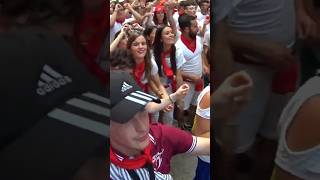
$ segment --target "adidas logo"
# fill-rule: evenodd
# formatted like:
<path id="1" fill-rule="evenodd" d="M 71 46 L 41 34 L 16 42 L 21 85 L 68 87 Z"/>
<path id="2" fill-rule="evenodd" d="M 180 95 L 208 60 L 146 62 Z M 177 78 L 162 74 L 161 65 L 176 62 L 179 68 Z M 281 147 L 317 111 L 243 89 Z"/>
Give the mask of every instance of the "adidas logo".
<path id="1" fill-rule="evenodd" d="M 123 82 L 121 90 L 121 92 L 123 92 L 127 91 L 127 90 L 132 88 L 133 87 L 125 82 Z"/>
<path id="2" fill-rule="evenodd" d="M 40 80 L 38 82 L 38 88 L 36 89 L 36 93 L 39 95 L 43 96 L 55 90 L 56 89 L 61 87 L 67 84 L 72 82 L 72 79 L 68 76 L 64 76 L 54 70 L 49 66 L 48 65 L 44 65 L 42 72 L 40 76 Z"/>

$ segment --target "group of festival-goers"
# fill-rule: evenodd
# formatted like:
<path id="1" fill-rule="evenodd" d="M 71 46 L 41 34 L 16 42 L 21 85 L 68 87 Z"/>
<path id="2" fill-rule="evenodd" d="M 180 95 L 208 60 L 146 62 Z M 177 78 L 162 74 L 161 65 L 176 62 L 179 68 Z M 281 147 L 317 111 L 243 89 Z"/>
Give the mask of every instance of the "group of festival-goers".
<path id="1" fill-rule="evenodd" d="M 320 178 L 319 120 L 320 115 L 316 108 L 320 106 L 320 80 L 317 74 L 320 56 L 318 52 L 320 19 L 319 3 L 312 0 L 217 0 L 213 3 L 207 0 L 194 1 L 190 0 L 175 1 L 170 0 L 141 1 L 137 0 L 110 1 L 110 95 L 111 99 L 110 138 L 110 179 L 172 179 L 170 162 L 174 155 L 184 153 L 197 156 L 198 161 L 192 179 L 264 179 L 268 180 L 307 179 L 314 180 Z M 211 159 L 215 160 L 210 165 L 210 138 L 211 140 Z M 214 36 L 210 38 L 210 23 Z"/>

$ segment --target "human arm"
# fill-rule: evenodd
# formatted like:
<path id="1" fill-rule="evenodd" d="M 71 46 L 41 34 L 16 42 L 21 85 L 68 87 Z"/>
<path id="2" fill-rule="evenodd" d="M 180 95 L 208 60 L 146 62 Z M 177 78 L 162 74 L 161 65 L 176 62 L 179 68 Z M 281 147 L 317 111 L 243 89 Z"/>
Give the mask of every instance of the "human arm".
<path id="1" fill-rule="evenodd" d="M 128 27 L 125 25 L 124 25 L 122 29 L 121 30 L 121 31 L 114 41 L 112 41 L 112 43 L 110 45 L 110 53 L 111 53 L 115 50 L 116 50 L 118 45 L 123 38 L 126 34 L 125 34 Z"/>
<path id="2" fill-rule="evenodd" d="M 152 102 L 148 103 L 146 107 L 146 110 L 150 113 L 154 113 L 160 111 L 166 107 L 167 106 L 174 103 L 176 101 L 180 99 L 183 99 L 187 93 L 189 89 L 189 86 L 186 84 L 185 84 L 181 86 L 176 92 L 169 95 L 169 98 L 161 99 L 161 103 L 159 104 Z"/>
<path id="3" fill-rule="evenodd" d="M 310 98 L 305 102 L 304 102 L 295 115 L 291 123 L 288 127 L 286 137 L 286 142 L 288 147 L 291 151 L 296 152 L 306 151 L 320 144 L 320 135 L 319 131 L 320 123 L 319 118 L 320 120 L 320 112 L 318 107 L 320 106 L 320 96 L 317 95 Z M 274 179 L 277 180 L 298 180 L 302 179 L 291 174 L 280 167 L 276 166 L 275 170 Z M 316 170 L 319 172 L 319 168 L 313 170 Z M 313 157 L 308 157 L 311 158 Z"/>
<path id="4" fill-rule="evenodd" d="M 284 68 L 288 66 L 295 61 L 295 57 L 292 53 L 292 50 L 281 44 L 267 39 L 262 39 L 257 36 L 249 34 L 235 32 L 229 28 L 224 32 L 228 34 L 228 40 L 233 52 L 235 52 L 238 54 L 236 56 L 248 55 L 262 59 L 263 59 L 266 65 L 276 69 Z M 250 61 L 257 61 L 251 58 Z"/>
<path id="5" fill-rule="evenodd" d="M 203 49 L 201 56 L 202 60 L 203 74 L 209 74 L 210 72 L 210 66 L 207 59 L 206 51 L 204 50 Z"/>
<path id="6" fill-rule="evenodd" d="M 177 27 L 174 19 L 173 18 L 173 12 L 174 4 L 172 3 L 175 3 L 171 0 L 171 1 L 166 2 L 165 6 L 166 6 L 167 11 L 166 15 L 167 13 L 167 19 L 170 25 L 170 26 L 172 29 L 173 34 L 175 34 L 176 36 L 177 32 Z"/>
<path id="7" fill-rule="evenodd" d="M 124 7 L 129 10 L 139 24 L 142 22 L 143 18 L 142 14 L 141 16 L 137 11 L 135 11 L 131 5 L 132 4 L 126 3 L 125 2 Z"/>
<path id="8" fill-rule="evenodd" d="M 196 155 L 210 155 L 210 138 L 200 137 L 195 137 L 197 138 L 197 142 L 195 146 L 193 151 L 189 154 Z"/>
<path id="9" fill-rule="evenodd" d="M 195 118 L 194 124 L 192 129 L 192 133 L 197 136 L 203 137 L 210 138 L 210 119 L 208 119 L 196 113 Z M 206 109 L 210 107 L 210 92 L 207 92 L 200 101 L 199 103 L 199 107 L 202 109 Z"/>
<path id="10" fill-rule="evenodd" d="M 313 5 L 312 0 L 295 0 L 296 16 L 296 21 L 298 37 L 302 39 L 304 39 L 308 37 L 312 37 L 316 36 L 317 30 L 317 26 L 315 20 L 311 17 L 310 12 L 311 9 L 312 11 Z M 309 9 L 309 13 L 308 11 Z"/>
<path id="11" fill-rule="evenodd" d="M 114 11 L 110 19 L 110 27 L 111 29 L 114 25 L 115 24 L 117 15 L 120 8 L 121 8 L 123 7 L 119 4 L 116 4 L 115 7 Z"/>
<path id="12" fill-rule="evenodd" d="M 210 16 L 208 16 L 204 19 L 203 24 L 200 32 L 200 36 L 203 37 L 204 37 L 206 30 L 207 32 L 207 27 L 209 26 L 210 22 Z"/>
<path id="13" fill-rule="evenodd" d="M 212 64 L 212 75 L 213 79 L 212 79 L 215 84 L 214 88 L 218 87 L 223 81 L 226 77 L 235 71 L 235 64 L 232 53 L 230 44 L 228 40 L 227 35 L 225 32 L 227 29 L 225 22 L 221 21 L 214 26 L 214 31 L 216 34 L 213 41 L 210 42 L 214 45 L 210 46 L 213 50 L 210 52 L 214 52 L 212 57 L 213 61 L 209 64 Z"/>

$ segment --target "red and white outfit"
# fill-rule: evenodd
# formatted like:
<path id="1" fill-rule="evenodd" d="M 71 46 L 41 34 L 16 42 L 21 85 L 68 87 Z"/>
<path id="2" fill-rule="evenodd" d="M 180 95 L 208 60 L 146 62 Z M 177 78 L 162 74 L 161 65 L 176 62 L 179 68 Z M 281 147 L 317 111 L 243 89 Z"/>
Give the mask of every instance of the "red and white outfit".
<path id="1" fill-rule="evenodd" d="M 147 169 L 143 167 L 145 163 L 152 162 L 156 180 L 158 179 L 173 180 L 172 176 L 169 174 L 170 170 L 170 162 L 172 157 L 177 154 L 184 153 L 189 153 L 193 151 L 197 143 L 197 138 L 189 133 L 185 131 L 179 129 L 155 123 L 150 126 L 150 131 L 149 135 L 150 139 L 150 145 L 146 148 L 141 156 L 137 157 L 128 157 L 117 152 L 110 148 L 110 179 L 116 180 L 121 179 L 126 180 L 130 180 L 132 179 L 128 173 L 128 169 L 133 169 L 139 177 L 140 179 L 147 180 L 149 179 L 149 173 Z"/>
<path id="2" fill-rule="evenodd" d="M 191 75 L 202 76 L 203 72 L 202 61 L 202 59 L 201 55 L 203 50 L 202 41 L 200 37 L 196 36 L 196 41 L 192 42 L 187 39 L 186 39 L 182 34 L 179 39 L 176 43 L 176 47 L 180 47 L 183 53 L 183 55 L 186 61 L 181 68 L 182 72 L 187 73 Z M 195 84 L 191 82 L 187 82 L 185 81 L 189 86 L 190 88 L 187 95 L 185 96 L 184 103 L 185 104 L 184 109 L 185 110 L 189 109 L 190 105 L 191 104 L 195 106 L 196 106 L 196 101 L 199 94 L 203 89 L 204 84 L 202 80 L 199 84 Z"/>
<path id="3" fill-rule="evenodd" d="M 148 80 L 145 74 L 145 62 L 143 62 L 137 65 L 136 66 L 133 71 L 134 77 L 134 78 L 136 82 L 144 92 L 149 93 L 148 82 Z M 156 75 L 158 72 L 158 68 L 153 56 L 151 56 L 151 75 Z"/>
<path id="4" fill-rule="evenodd" d="M 178 89 L 176 81 L 174 78 L 174 72 L 171 66 L 171 62 L 170 57 L 171 51 L 167 51 L 169 52 L 163 52 L 161 56 L 162 64 L 161 68 L 162 66 L 161 72 L 162 70 L 162 76 L 160 76 L 160 80 L 162 84 L 166 89 L 167 93 L 170 94 Z M 176 70 L 181 70 L 181 69 L 183 65 L 186 61 L 184 58 L 183 53 L 181 48 L 177 47 L 176 48 L 175 58 L 176 62 Z M 173 111 L 169 111 L 171 112 L 166 112 L 164 113 L 163 122 L 166 124 L 173 124 Z M 159 113 L 155 113 L 154 117 L 154 121 L 158 119 Z"/>

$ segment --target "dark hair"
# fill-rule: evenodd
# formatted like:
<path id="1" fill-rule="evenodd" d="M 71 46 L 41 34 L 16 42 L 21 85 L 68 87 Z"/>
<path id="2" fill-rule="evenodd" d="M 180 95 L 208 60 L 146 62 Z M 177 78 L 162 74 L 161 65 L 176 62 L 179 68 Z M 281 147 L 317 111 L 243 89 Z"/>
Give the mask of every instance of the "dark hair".
<path id="1" fill-rule="evenodd" d="M 202 0 L 199 2 L 199 6 L 200 6 L 204 3 L 206 3 L 210 4 L 211 3 L 207 0 Z"/>
<path id="2" fill-rule="evenodd" d="M 163 26 L 165 27 L 158 28 L 156 32 L 154 43 L 154 51 L 153 49 L 155 60 L 157 64 L 159 71 L 158 70 L 159 76 L 162 76 L 161 65 L 162 67 L 162 60 L 161 53 L 164 51 L 163 42 L 161 41 L 162 35 L 163 30 L 167 27 L 170 27 L 168 26 Z M 174 74 L 176 74 L 177 67 L 176 66 L 176 48 L 174 44 L 172 44 L 171 48 L 170 59 L 171 67 L 173 70 Z"/>
<path id="3" fill-rule="evenodd" d="M 27 12 L 30 11 L 31 3 L 32 5 L 32 0 L 1 0 L 1 14 L 6 16 L 10 16 L 15 17 L 13 16 L 18 16 Z"/>
<path id="4" fill-rule="evenodd" d="M 73 21 L 76 17 L 80 15 L 83 7 L 82 2 L 77 0 L 1 0 L 1 14 L 5 16 L 12 17 L 16 17 L 21 15 L 27 13 L 29 14 L 28 23 L 35 24 L 40 24 L 49 19 L 54 17 L 60 20 L 68 20 Z"/>
<path id="5" fill-rule="evenodd" d="M 158 19 L 156 15 L 158 14 L 158 12 L 154 12 L 153 20 L 155 24 L 155 25 L 159 25 Z M 167 16 L 165 12 L 163 12 L 164 14 L 163 24 L 165 25 L 169 25 L 168 24 Z"/>
<path id="6" fill-rule="evenodd" d="M 179 6 L 184 8 L 184 9 L 189 6 L 196 5 L 198 4 L 194 1 L 192 0 L 188 0 L 186 1 L 181 1 L 179 4 Z"/>
<path id="7" fill-rule="evenodd" d="M 119 48 L 120 49 L 117 49 L 110 54 L 110 64 L 111 68 L 113 68 L 117 67 L 117 69 L 123 69 L 128 68 L 132 69 L 134 66 L 134 60 L 131 52 L 127 49 L 123 49 Z"/>
<path id="8" fill-rule="evenodd" d="M 146 76 L 148 80 L 149 81 L 151 77 L 151 71 L 152 67 L 151 60 L 150 48 L 147 43 L 147 50 L 145 58 L 145 70 Z M 133 41 L 134 41 L 139 37 L 141 36 L 145 38 L 146 42 L 147 42 L 147 37 L 140 33 L 133 33 L 128 37 L 127 48 L 129 49 L 131 48 Z"/>
<path id="9" fill-rule="evenodd" d="M 113 40 L 115 40 L 121 32 L 122 31 L 118 31 L 115 35 Z M 125 35 L 124 37 L 121 39 L 125 39 Z"/>
<path id="10" fill-rule="evenodd" d="M 145 37 L 151 36 L 150 35 L 155 28 L 156 30 L 156 26 L 147 26 L 144 31 L 143 33 Z M 147 38 L 147 42 L 150 48 L 151 47 L 153 46 L 149 40 Z"/>
<path id="11" fill-rule="evenodd" d="M 186 28 L 191 26 L 191 21 L 196 19 L 196 18 L 195 16 L 191 16 L 186 14 L 182 14 L 184 15 L 179 16 L 178 20 L 180 28 L 182 31 Z"/>

